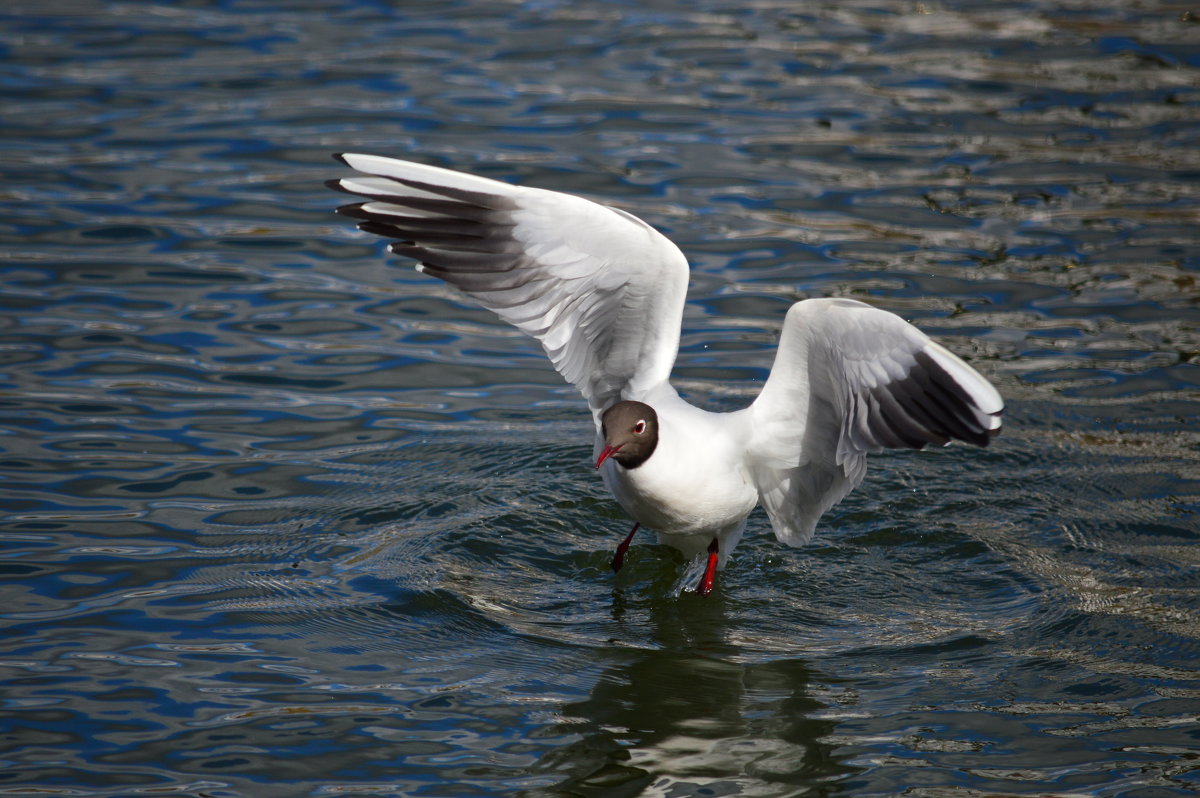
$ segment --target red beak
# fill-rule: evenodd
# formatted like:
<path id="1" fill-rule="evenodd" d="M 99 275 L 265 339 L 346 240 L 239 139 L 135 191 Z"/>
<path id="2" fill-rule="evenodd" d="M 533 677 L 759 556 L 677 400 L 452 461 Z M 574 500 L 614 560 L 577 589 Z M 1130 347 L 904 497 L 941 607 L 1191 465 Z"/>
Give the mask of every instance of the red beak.
<path id="1" fill-rule="evenodd" d="M 600 454 L 595 464 L 595 468 L 599 468 L 609 457 L 619 451 L 622 445 L 619 444 L 615 446 L 607 444 Z"/>

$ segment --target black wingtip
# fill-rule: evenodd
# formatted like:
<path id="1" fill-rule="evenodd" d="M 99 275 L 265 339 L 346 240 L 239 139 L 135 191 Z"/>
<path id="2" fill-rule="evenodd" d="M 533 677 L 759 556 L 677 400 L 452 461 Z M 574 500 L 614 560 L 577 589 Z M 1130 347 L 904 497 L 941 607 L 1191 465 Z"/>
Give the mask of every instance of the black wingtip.
<path id="1" fill-rule="evenodd" d="M 369 214 L 362 210 L 364 203 L 354 203 L 352 204 L 342 205 L 335 209 L 335 213 L 344 216 L 358 220 L 370 220 L 374 218 Z"/>
<path id="2" fill-rule="evenodd" d="M 341 179 L 329 179 L 324 181 L 324 185 L 328 188 L 338 192 L 348 194 L 354 196 L 358 196 L 344 187 L 341 183 Z"/>
<path id="3" fill-rule="evenodd" d="M 346 153 L 331 153 L 331 157 L 336 161 L 350 168 L 350 165 L 346 159 Z"/>
<path id="4" fill-rule="evenodd" d="M 986 432 L 986 441 L 981 445 L 986 448 L 993 440 L 1001 435 L 1003 431 L 1003 426 L 1002 424 L 993 428 L 989 428 Z M 1003 407 L 1000 411 L 990 414 L 992 417 L 999 418 L 1003 412 Z"/>
<path id="5" fill-rule="evenodd" d="M 372 220 L 368 217 L 363 217 L 363 221 L 359 221 L 357 225 L 358 230 L 386 238 L 395 239 L 401 239 L 400 243 L 412 245 L 414 243 L 403 238 L 403 232 L 394 226 L 381 222 Z"/>

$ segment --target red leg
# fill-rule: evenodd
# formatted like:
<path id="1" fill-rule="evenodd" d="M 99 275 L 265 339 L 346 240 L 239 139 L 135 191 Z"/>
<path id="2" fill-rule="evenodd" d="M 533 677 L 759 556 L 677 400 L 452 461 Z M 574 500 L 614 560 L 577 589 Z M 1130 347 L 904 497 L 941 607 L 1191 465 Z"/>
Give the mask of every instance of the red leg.
<path id="1" fill-rule="evenodd" d="M 618 547 L 611 563 L 611 567 L 614 572 L 618 572 L 622 568 L 625 554 L 629 547 L 632 539 L 634 535 L 640 527 L 640 523 L 635 523 L 631 530 Z"/>
<path id="2" fill-rule="evenodd" d="M 708 559 L 705 571 L 700 583 L 695 591 L 702 596 L 706 596 L 710 594 L 714 586 L 716 567 L 717 569 L 719 547 L 717 538 L 714 537 L 708 547 Z"/>

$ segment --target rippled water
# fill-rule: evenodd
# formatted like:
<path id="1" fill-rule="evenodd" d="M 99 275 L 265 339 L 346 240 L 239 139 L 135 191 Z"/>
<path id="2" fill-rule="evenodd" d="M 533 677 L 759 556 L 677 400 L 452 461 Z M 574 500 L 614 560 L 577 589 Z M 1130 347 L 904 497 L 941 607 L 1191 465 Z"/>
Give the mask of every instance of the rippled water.
<path id="1" fill-rule="evenodd" d="M 181 3 L 17 2 L 0 11 L 3 313 L 0 317 L 0 571 L 4 579 L 0 795 L 887 795 L 1188 795 L 1200 788 L 1200 461 L 1195 418 L 1200 407 L 1200 16 L 1173 2 L 647 2 Z M 777 545 L 761 512 L 711 598 L 674 594 L 680 559 L 644 535 L 615 579 L 606 564 L 627 523 L 590 468 L 591 424 L 583 402 L 554 375 L 535 344 L 398 262 L 329 211 L 340 202 L 321 182 L 342 173 L 330 151 L 378 151 L 598 198 L 647 218 L 681 244 L 694 266 L 677 381 L 693 401 L 719 409 L 748 403 L 766 373 L 783 312 L 799 296 L 854 295 L 913 319 L 994 380 L 1009 401 L 1006 432 L 991 449 L 887 454 L 802 550 Z"/>

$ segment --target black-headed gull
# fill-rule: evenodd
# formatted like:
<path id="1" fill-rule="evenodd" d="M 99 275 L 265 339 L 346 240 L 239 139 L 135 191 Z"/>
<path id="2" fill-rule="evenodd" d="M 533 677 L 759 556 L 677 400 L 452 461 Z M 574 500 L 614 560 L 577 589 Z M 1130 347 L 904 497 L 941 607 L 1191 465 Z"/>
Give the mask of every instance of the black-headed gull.
<path id="1" fill-rule="evenodd" d="M 779 541 L 796 547 L 810 540 L 819 517 L 863 481 L 867 454 L 887 448 L 919 448 L 956 439 L 984 447 L 999 430 L 1003 401 L 993 386 L 967 364 L 896 315 L 850 299 L 820 298 L 797 302 L 787 311 L 772 371 L 756 400 L 743 410 L 721 413 L 705 411 L 682 400 L 668 381 L 677 353 L 689 269 L 682 251 L 652 227 L 629 213 L 567 194 L 515 185 L 432 166 L 367 154 L 343 154 L 338 159 L 363 174 L 331 181 L 330 186 L 368 200 L 339 208 L 365 231 L 394 239 L 389 251 L 418 261 L 418 270 L 451 284 L 540 342 L 558 372 L 580 390 L 592 410 L 597 430 L 594 457 L 606 485 L 636 524 L 620 546 L 611 566 L 619 569 L 632 536 L 642 524 L 691 559 L 708 552 L 697 592 L 706 595 L 742 535 L 748 514 L 761 502 Z"/>

